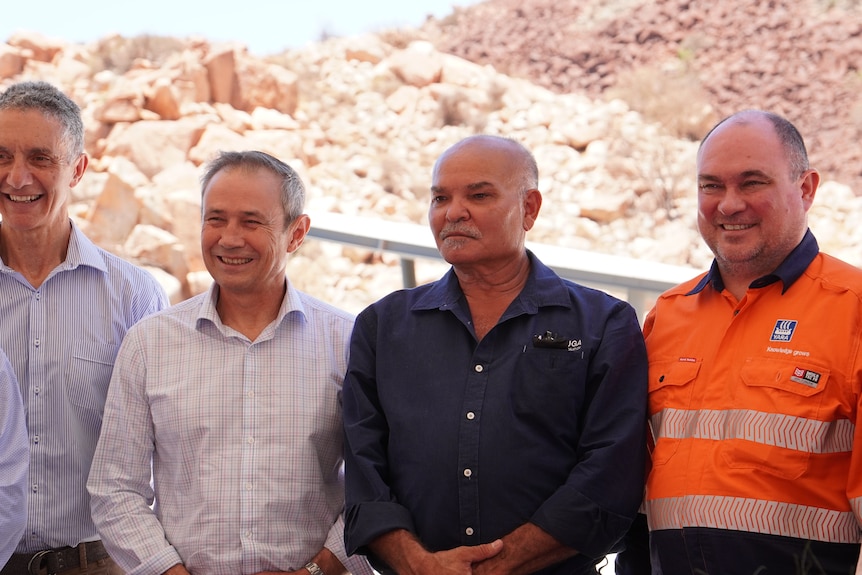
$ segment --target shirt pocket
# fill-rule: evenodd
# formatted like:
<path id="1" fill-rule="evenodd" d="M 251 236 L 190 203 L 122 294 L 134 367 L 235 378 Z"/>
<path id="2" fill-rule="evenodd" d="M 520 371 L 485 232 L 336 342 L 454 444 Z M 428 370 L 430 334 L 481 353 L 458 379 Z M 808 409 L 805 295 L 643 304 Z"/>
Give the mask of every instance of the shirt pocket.
<path id="1" fill-rule="evenodd" d="M 577 425 L 579 411 L 584 405 L 589 351 L 584 349 L 573 351 L 564 349 L 528 348 L 524 355 L 524 370 L 519 380 L 513 400 L 514 408 L 519 417 L 541 418 L 544 422 L 569 422 L 573 427 Z"/>
<path id="2" fill-rule="evenodd" d="M 796 479 L 807 471 L 812 452 L 829 451 L 824 442 L 828 440 L 830 422 L 821 421 L 821 409 L 825 388 L 830 377 L 830 370 L 807 362 L 757 358 L 749 358 L 740 373 L 742 383 L 735 396 L 737 424 L 730 429 L 731 436 L 721 444 L 721 456 L 730 468 L 760 470 L 783 479 Z"/>
<path id="3" fill-rule="evenodd" d="M 694 384 L 702 365 L 700 360 L 677 360 L 650 362 L 649 377 L 650 430 L 656 443 L 652 455 L 652 465 L 662 465 L 671 459 L 676 452 L 688 427 L 684 422 L 691 416 L 690 407 Z"/>
<path id="4" fill-rule="evenodd" d="M 94 341 L 80 340 L 73 345 L 72 353 L 66 375 L 66 392 L 70 403 L 78 408 L 84 413 L 99 414 L 103 411 L 117 351 L 117 345 Z"/>

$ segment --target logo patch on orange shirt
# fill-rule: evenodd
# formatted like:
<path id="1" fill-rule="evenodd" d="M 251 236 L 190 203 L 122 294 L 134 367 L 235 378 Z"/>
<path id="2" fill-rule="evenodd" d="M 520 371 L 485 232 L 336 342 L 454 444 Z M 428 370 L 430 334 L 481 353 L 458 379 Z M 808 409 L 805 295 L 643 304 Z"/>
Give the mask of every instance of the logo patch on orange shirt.
<path id="1" fill-rule="evenodd" d="M 789 342 L 792 338 L 798 322 L 797 320 L 792 320 L 780 319 L 776 321 L 770 340 L 771 341 Z"/>
<path id="2" fill-rule="evenodd" d="M 803 368 L 796 367 L 790 379 L 795 382 L 814 388 L 816 388 L 821 377 L 821 374 L 813 371 L 807 370 Z"/>

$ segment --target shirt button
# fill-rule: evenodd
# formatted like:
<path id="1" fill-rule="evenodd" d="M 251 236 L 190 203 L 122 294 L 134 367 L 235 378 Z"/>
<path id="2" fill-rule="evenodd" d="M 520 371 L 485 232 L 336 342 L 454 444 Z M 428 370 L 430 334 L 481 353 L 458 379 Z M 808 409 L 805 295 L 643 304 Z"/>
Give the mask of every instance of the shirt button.
<path id="1" fill-rule="evenodd" d="M 32 486 L 32 490 L 33 492 L 37 492 L 38 488 L 37 484 L 33 484 Z"/>
<path id="2" fill-rule="evenodd" d="M 252 444 L 254 444 L 255 440 L 253 437 L 248 437 L 247 439 L 247 443 L 251 445 Z"/>
<path id="3" fill-rule="evenodd" d="M 33 437 L 33 440 L 36 445 L 37 444 L 39 443 L 39 436 L 37 435 Z"/>
<path id="4" fill-rule="evenodd" d="M 34 390 L 34 394 L 38 395 L 40 393 L 40 389 L 39 387 L 35 387 Z"/>
<path id="5" fill-rule="evenodd" d="M 473 420 L 475 419 L 475 415 L 474 412 L 470 411 L 472 412 L 467 412 L 466 417 L 469 420 Z"/>
<path id="6" fill-rule="evenodd" d="M 41 345 L 40 344 L 40 340 L 41 339 L 37 338 L 34 340 L 34 344 L 37 346 Z"/>
<path id="7" fill-rule="evenodd" d="M 245 487 L 247 491 L 251 491 L 253 488 L 252 484 L 251 483 L 247 483 L 245 486 Z"/>
<path id="8" fill-rule="evenodd" d="M 465 531 L 466 535 L 471 536 L 474 534 L 474 529 L 470 527 L 467 527 Z"/>
<path id="9" fill-rule="evenodd" d="M 247 394 L 247 395 L 249 398 L 253 398 L 254 396 L 254 391 L 249 391 Z"/>
<path id="10" fill-rule="evenodd" d="M 469 469 L 465 469 L 463 473 L 465 477 L 471 477 L 472 473 L 471 469 L 467 468 Z"/>
<path id="11" fill-rule="evenodd" d="M 477 373 L 481 373 L 483 370 L 484 369 L 482 365 L 481 364 L 477 364 L 474 368 L 474 369 Z"/>

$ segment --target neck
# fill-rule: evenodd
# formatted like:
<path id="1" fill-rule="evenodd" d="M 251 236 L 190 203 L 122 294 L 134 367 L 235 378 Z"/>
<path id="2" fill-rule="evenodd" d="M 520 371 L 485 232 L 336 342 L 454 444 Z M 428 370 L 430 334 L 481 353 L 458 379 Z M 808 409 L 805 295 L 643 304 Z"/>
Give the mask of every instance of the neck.
<path id="1" fill-rule="evenodd" d="M 8 226 L 0 225 L 0 257 L 7 266 L 22 274 L 34 288 L 38 288 L 52 271 L 65 260 L 68 249 L 72 228 L 68 221 L 66 225 L 53 228 L 42 228 L 30 230 L 17 230 Z"/>
<path id="2" fill-rule="evenodd" d="M 473 329 L 478 340 L 482 340 L 487 333 L 497 324 L 502 315 L 511 303 L 523 289 L 529 275 L 530 267 L 529 260 L 524 252 L 523 257 L 514 260 L 511 264 L 490 273 L 477 273 L 473 270 L 455 269 L 461 287 L 467 300 L 473 322 Z"/>
<path id="3" fill-rule="evenodd" d="M 216 306 L 216 310 L 223 324 L 230 327 L 254 341 L 266 327 L 276 319 L 286 292 L 286 283 L 279 296 L 262 297 L 260 293 L 237 293 L 224 290 L 220 288 Z"/>
<path id="4" fill-rule="evenodd" d="M 512 299 L 520 292 L 525 284 L 530 272 L 529 258 L 524 252 L 521 256 L 508 261 L 500 267 L 484 268 L 473 267 L 455 266 L 455 271 L 462 289 L 467 297 L 492 298 L 503 297 L 511 295 Z"/>

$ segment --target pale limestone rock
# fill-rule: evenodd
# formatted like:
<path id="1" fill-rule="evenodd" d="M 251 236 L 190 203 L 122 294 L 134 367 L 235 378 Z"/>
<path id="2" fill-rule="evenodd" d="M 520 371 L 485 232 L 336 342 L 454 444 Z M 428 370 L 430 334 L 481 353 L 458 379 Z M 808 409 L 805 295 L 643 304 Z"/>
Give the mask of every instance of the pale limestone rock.
<path id="1" fill-rule="evenodd" d="M 160 228 L 150 225 L 137 225 L 128 236 L 123 247 L 124 252 L 138 261 L 155 265 L 163 269 L 179 280 L 181 285 L 189 272 L 185 254 L 185 249 L 176 236 Z"/>
<path id="2" fill-rule="evenodd" d="M 163 77 L 156 80 L 156 81 L 145 94 L 144 107 L 158 115 L 158 118 L 164 120 L 176 120 L 181 117 L 179 96 L 177 92 L 173 87 L 171 80 L 167 77 Z"/>
<path id="3" fill-rule="evenodd" d="M 145 269 L 152 274 L 159 284 L 164 288 L 169 300 L 171 304 L 175 304 L 187 299 L 188 295 L 184 291 L 181 283 L 178 279 L 162 269 L 158 267 L 149 266 L 145 266 Z"/>
<path id="4" fill-rule="evenodd" d="M 26 31 L 21 31 L 13 34 L 7 41 L 9 45 L 14 46 L 20 49 L 29 51 L 31 59 L 41 62 L 49 63 L 53 61 L 55 57 L 64 47 L 64 42 L 61 40 L 50 38 L 38 32 Z"/>
<path id="5" fill-rule="evenodd" d="M 140 210 L 140 204 L 135 195 L 135 186 L 131 183 L 135 178 L 126 179 L 121 170 L 110 170 L 103 189 L 96 200 L 88 218 L 93 232 L 92 236 L 95 241 L 110 243 L 112 245 L 121 245 L 138 222 Z"/>
<path id="6" fill-rule="evenodd" d="M 164 170 L 153 176 L 152 183 L 163 190 L 198 190 L 200 186 L 200 177 L 204 171 L 189 161 L 168 165 Z"/>
<path id="7" fill-rule="evenodd" d="M 188 159 L 196 164 L 202 164 L 214 158 L 220 150 L 245 150 L 249 148 L 248 142 L 245 137 L 220 124 L 211 124 L 206 127 L 197 143 L 188 153 Z"/>
<path id="8" fill-rule="evenodd" d="M 178 239 L 183 248 L 186 258 L 187 266 L 190 271 L 197 271 L 205 269 L 201 255 L 200 239 L 201 225 L 201 196 L 199 190 L 177 190 L 165 194 L 163 198 L 165 211 L 171 224 L 168 230 Z"/>
<path id="9" fill-rule="evenodd" d="M 206 292 L 213 283 L 213 279 L 207 270 L 199 270 L 187 274 L 186 278 L 190 295 L 191 296 L 197 295 Z"/>
<path id="10" fill-rule="evenodd" d="M 285 114 L 293 115 L 297 109 L 299 96 L 298 83 L 298 76 L 293 72 L 281 66 L 245 59 L 241 63 L 238 79 L 239 90 L 231 102 L 235 108 L 251 112 L 257 107 L 262 107 L 277 110 Z"/>
<path id="11" fill-rule="evenodd" d="M 254 130 L 296 130 L 300 128 L 300 124 L 289 115 L 274 109 L 258 106 L 250 114 L 251 120 L 251 124 L 250 128 Z"/>
<path id="12" fill-rule="evenodd" d="M 237 133 L 243 134 L 249 130 L 254 129 L 252 115 L 244 110 L 237 110 L 232 105 L 224 103 L 217 102 L 212 104 L 213 109 L 221 119 L 224 126 Z M 185 114 L 190 114 L 187 110 Z"/>
<path id="13" fill-rule="evenodd" d="M 395 52 L 386 61 L 394 73 L 406 84 L 420 88 L 441 80 L 443 65 L 442 55 L 426 42 L 417 41 L 410 44 L 406 49 Z"/>
<path id="14" fill-rule="evenodd" d="M 347 60 L 354 60 L 373 64 L 377 64 L 387 56 L 387 50 L 385 45 L 375 36 L 366 35 L 352 38 L 348 38 L 344 40 L 346 44 L 344 51 L 344 58 Z"/>
<path id="15" fill-rule="evenodd" d="M 222 48 L 212 52 L 204 59 L 203 64 L 206 69 L 212 102 L 233 103 L 238 91 L 238 82 L 236 74 L 236 58 L 233 48 Z"/>
<path id="16" fill-rule="evenodd" d="M 20 50 L 7 44 L 0 44 L 0 79 L 11 78 L 21 73 L 24 69 L 25 59 Z"/>
<path id="17" fill-rule="evenodd" d="M 105 154 L 125 156 L 132 160 L 147 177 L 151 177 L 171 165 L 186 161 L 190 149 L 196 145 L 208 122 L 207 116 L 184 117 L 176 121 L 142 121 L 129 124 L 117 124 L 106 142 Z"/>

